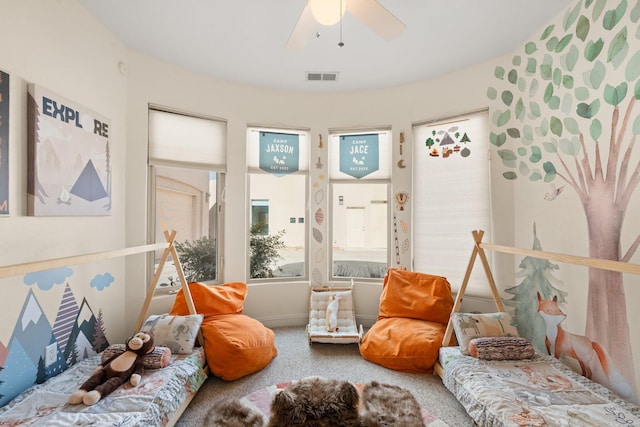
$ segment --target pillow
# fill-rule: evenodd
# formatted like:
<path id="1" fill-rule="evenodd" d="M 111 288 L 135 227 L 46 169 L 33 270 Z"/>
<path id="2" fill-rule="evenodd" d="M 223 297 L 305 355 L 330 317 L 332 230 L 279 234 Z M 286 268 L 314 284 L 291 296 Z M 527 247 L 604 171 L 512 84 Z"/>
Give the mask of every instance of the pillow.
<path id="1" fill-rule="evenodd" d="M 205 343 L 204 348 L 208 364 L 213 374 L 227 381 L 231 381 L 261 370 L 277 355 L 274 332 L 257 320 L 243 314 L 229 314 L 206 318 L 202 325 L 202 331 Z"/>
<path id="2" fill-rule="evenodd" d="M 171 350 L 167 347 L 155 346 L 153 351 L 143 356 L 143 365 L 145 369 L 158 369 L 169 365 L 171 361 Z M 108 347 L 102 352 L 101 359 L 101 363 L 103 363 L 113 356 L 116 356 L 125 352 L 126 348 L 125 344 L 113 344 Z"/>
<path id="3" fill-rule="evenodd" d="M 437 322 L 446 325 L 453 307 L 453 299 L 450 285 L 446 278 L 422 273 L 390 268 L 385 276 L 383 283 L 383 289 L 380 299 L 380 306 L 378 318 L 401 317 Z"/>
<path id="4" fill-rule="evenodd" d="M 508 337 L 489 337 L 475 338 L 470 341 L 468 347 L 468 352 L 470 356 L 485 360 L 513 360 L 528 359 L 533 357 L 535 352 L 533 345 L 526 339 L 522 337 Z"/>
<path id="5" fill-rule="evenodd" d="M 378 364 L 390 369 L 406 372 L 417 373 L 432 373 L 434 365 L 438 358 L 439 349 L 441 346 L 445 330 L 445 325 L 435 322 L 404 318 L 387 318 L 379 320 L 372 325 L 363 338 L 358 349 L 365 360 Z"/>
<path id="6" fill-rule="evenodd" d="M 174 316 L 165 314 L 163 315 L 150 315 L 143 325 L 141 331 L 149 331 L 153 333 L 155 345 L 169 348 L 173 354 L 191 354 L 203 317 L 201 314 L 180 316 Z"/>
<path id="7" fill-rule="evenodd" d="M 221 285 L 207 285 L 203 283 L 194 282 L 188 284 L 197 313 L 203 314 L 206 317 L 212 315 L 242 313 L 243 309 L 243 305 L 247 292 L 247 285 L 242 282 L 234 282 Z M 186 315 L 190 314 L 187 306 L 185 297 L 182 288 L 176 295 L 173 307 L 169 313 L 173 315 Z"/>
<path id="8" fill-rule="evenodd" d="M 451 318 L 458 343 L 463 354 L 468 355 L 468 346 L 471 339 L 479 337 L 498 337 L 503 336 L 518 337 L 519 335 L 514 322 L 509 313 L 503 312 L 484 314 L 464 313 L 455 313 L 451 314 Z"/>

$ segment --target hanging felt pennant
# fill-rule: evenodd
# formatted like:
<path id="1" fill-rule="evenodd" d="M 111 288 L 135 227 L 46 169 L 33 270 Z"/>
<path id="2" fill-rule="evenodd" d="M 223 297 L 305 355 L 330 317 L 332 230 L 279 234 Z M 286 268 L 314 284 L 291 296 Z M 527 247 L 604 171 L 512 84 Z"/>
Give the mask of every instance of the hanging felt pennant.
<path id="1" fill-rule="evenodd" d="M 259 166 L 261 170 L 271 173 L 276 176 L 283 176 L 298 171 L 299 165 L 299 134 L 293 134 L 266 132 L 260 132 L 260 147 Z"/>
<path id="2" fill-rule="evenodd" d="M 340 136 L 340 171 L 353 177 L 358 179 L 366 176 L 378 170 L 379 168 L 379 134 L 364 134 L 362 135 L 348 135 Z"/>

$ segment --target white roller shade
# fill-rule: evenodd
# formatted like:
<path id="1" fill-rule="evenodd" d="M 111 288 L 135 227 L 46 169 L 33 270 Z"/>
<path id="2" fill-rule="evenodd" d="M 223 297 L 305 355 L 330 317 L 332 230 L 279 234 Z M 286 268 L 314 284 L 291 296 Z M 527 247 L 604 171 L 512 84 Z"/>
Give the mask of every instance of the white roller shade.
<path id="1" fill-rule="evenodd" d="M 473 247 L 472 230 L 483 229 L 490 237 L 490 179 L 488 115 L 487 111 L 453 119 L 448 122 L 413 126 L 413 190 L 414 270 L 447 277 L 453 288 L 457 290 L 461 284 Z M 467 289 L 471 295 L 489 295 L 483 268 L 477 267 L 474 271 Z"/>
<path id="2" fill-rule="evenodd" d="M 180 114 L 151 109 L 149 109 L 149 155 L 150 161 L 175 162 L 206 165 L 213 170 L 224 171 L 226 163 L 226 123 L 222 121 L 201 118 Z"/>

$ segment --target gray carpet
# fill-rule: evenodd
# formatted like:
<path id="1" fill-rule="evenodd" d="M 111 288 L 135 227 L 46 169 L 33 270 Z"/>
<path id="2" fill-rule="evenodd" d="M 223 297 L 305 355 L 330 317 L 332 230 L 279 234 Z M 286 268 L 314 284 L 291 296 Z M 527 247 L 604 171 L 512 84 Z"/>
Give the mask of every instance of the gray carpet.
<path id="1" fill-rule="evenodd" d="M 274 328 L 278 356 L 263 370 L 235 381 L 228 382 L 212 376 L 206 381 L 176 424 L 180 427 L 201 426 L 203 418 L 213 402 L 224 397 L 238 398 L 270 385 L 311 376 L 317 376 L 347 380 L 356 383 L 365 383 L 375 380 L 379 382 L 397 385 L 411 391 L 422 406 L 451 427 L 462 427 L 475 425 L 463 408 L 443 385 L 439 377 L 435 375 L 403 373 L 391 370 L 365 360 L 360 355 L 357 344 L 327 344 L 315 343 L 309 345 L 304 327 Z"/>

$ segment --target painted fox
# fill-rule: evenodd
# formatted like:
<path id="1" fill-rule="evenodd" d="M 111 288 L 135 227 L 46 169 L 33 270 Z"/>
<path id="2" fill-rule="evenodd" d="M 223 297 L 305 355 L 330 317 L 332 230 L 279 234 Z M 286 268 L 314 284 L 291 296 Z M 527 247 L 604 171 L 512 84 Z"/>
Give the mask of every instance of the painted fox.
<path id="1" fill-rule="evenodd" d="M 561 311 L 558 305 L 556 296 L 551 300 L 544 300 L 538 291 L 537 297 L 538 301 L 538 313 L 545 321 L 546 329 L 545 345 L 549 354 L 559 359 L 562 355 L 575 359 L 581 367 L 582 375 L 603 385 L 625 398 L 630 398 L 632 394 L 631 386 L 614 366 L 613 361 L 602 346 L 597 342 L 590 340 L 586 337 L 565 331 L 559 324 L 567 317 L 565 313 Z M 552 353 L 552 345 L 554 350 Z"/>

